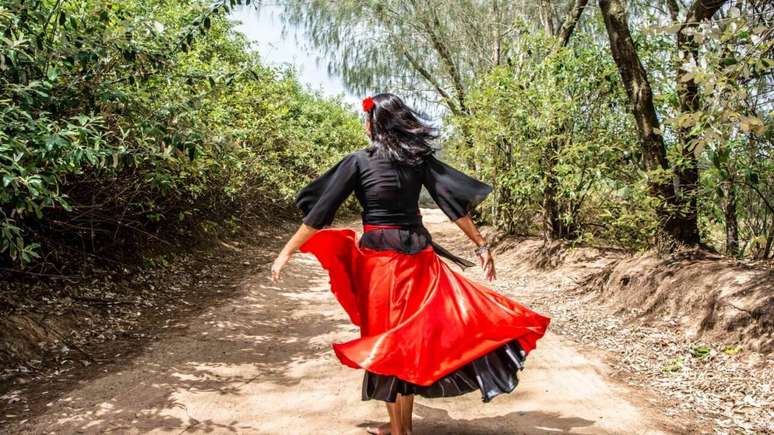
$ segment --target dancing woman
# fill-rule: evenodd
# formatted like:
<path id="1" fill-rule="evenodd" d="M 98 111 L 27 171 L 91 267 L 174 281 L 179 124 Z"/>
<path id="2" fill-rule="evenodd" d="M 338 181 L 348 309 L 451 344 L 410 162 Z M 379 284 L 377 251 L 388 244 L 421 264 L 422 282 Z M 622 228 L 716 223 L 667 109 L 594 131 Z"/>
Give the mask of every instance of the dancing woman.
<path id="1" fill-rule="evenodd" d="M 495 279 L 494 259 L 469 214 L 491 191 L 491 187 L 454 169 L 437 159 L 430 144 L 438 132 L 395 95 L 384 93 L 363 100 L 366 132 L 372 145 L 348 155 L 300 191 L 295 204 L 303 211 L 303 223 L 277 256 L 272 267 L 272 280 L 279 281 L 281 270 L 295 251 L 313 253 L 329 274 L 332 292 L 362 334 L 358 339 L 332 345 L 338 359 L 347 366 L 365 369 L 361 399 L 386 401 L 390 423 L 368 430 L 372 433 L 402 435 L 411 433 L 414 394 L 429 398 L 455 396 L 478 390 L 486 403 L 499 394 L 512 392 L 518 383 L 517 371 L 522 369 L 525 358 L 545 332 L 550 320 L 510 299 L 453 271 L 441 256 L 462 267 L 474 265 L 437 245 L 423 224 L 417 201 L 424 185 L 441 210 L 477 245 L 476 251 L 488 281 Z M 322 229 L 331 224 L 337 209 L 353 191 L 362 207 L 363 234 L 357 242 L 353 229 Z"/>

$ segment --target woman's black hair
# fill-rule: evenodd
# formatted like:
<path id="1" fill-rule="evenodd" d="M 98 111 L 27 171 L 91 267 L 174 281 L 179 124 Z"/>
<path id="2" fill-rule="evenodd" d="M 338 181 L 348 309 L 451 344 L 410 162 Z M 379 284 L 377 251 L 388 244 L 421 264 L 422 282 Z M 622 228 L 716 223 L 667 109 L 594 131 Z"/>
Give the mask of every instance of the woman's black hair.
<path id="1" fill-rule="evenodd" d="M 375 153 L 379 155 L 404 165 L 415 166 L 420 164 L 435 151 L 429 143 L 438 137 L 438 129 L 430 125 L 429 121 L 408 106 L 398 96 L 388 93 L 382 93 L 372 97 L 375 106 L 367 114 L 370 124 L 370 129 L 372 144 L 368 149 L 371 154 Z"/>

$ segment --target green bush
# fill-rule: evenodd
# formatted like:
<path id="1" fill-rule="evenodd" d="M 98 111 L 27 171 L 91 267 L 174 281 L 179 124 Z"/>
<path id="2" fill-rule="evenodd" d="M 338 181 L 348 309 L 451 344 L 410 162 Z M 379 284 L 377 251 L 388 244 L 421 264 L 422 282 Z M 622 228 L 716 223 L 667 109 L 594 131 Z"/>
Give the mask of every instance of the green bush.
<path id="1" fill-rule="evenodd" d="M 203 1 L 170 2 L 137 0 L 114 2 L 91 0 L 52 1 L 1 0 L 0 9 L 0 213 L 0 261 L 27 265 L 45 253 L 47 262 L 74 249 L 96 253 L 136 237 L 159 237 L 161 230 L 179 230 L 197 218 L 215 213 L 236 215 L 287 206 L 295 191 L 308 179 L 347 152 L 365 144 L 357 116 L 344 108 L 339 100 L 322 98 L 302 88 L 291 71 L 264 67 L 243 36 L 236 33 L 221 11 Z M 65 241 L 65 251 L 53 250 L 55 241 Z"/>
<path id="2" fill-rule="evenodd" d="M 520 38 L 512 52 L 522 54 L 520 63 L 496 68 L 476 83 L 469 97 L 471 115 L 453 118 L 458 136 L 452 141 L 451 154 L 461 163 L 473 164 L 478 174 L 494 185 L 493 200 L 483 209 L 482 217 L 509 232 L 536 234 L 544 228 L 542 222 L 547 206 L 546 192 L 551 190 L 557 221 L 557 237 L 586 240 L 595 238 L 633 246 L 644 246 L 655 230 L 655 219 L 638 162 L 638 142 L 616 67 L 606 50 L 584 35 L 575 35 L 582 41 L 569 48 L 553 50 L 553 40 L 538 33 Z M 466 132 L 474 144 L 461 135 Z"/>

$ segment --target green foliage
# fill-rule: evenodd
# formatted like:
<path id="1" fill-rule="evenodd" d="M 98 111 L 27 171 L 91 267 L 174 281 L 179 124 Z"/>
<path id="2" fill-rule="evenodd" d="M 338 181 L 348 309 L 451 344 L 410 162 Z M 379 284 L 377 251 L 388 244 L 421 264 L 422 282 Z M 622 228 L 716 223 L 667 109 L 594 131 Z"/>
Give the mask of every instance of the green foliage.
<path id="1" fill-rule="evenodd" d="M 284 4 L 289 21 L 303 26 L 350 88 L 411 92 L 418 100 L 441 105 L 448 118 L 448 155 L 496 187 L 493 197 L 482 209 L 483 217 L 508 232 L 536 233 L 582 241 L 599 240 L 636 248 L 652 247 L 665 201 L 651 197 L 648 181 L 675 179 L 677 204 L 671 213 L 698 216 L 702 242 L 733 255 L 770 259 L 774 245 L 774 186 L 772 100 L 774 39 L 767 18 L 773 6 L 748 2 L 729 3 L 712 19 L 688 29 L 697 51 L 681 57 L 675 36 L 685 12 L 677 2 L 675 15 L 632 2 L 628 9 L 638 54 L 649 76 L 670 167 L 648 172 L 643 169 L 642 147 L 603 26 L 590 8 L 566 48 L 540 30 L 564 21 L 537 4 L 522 1 L 517 8 L 497 0 L 369 1 L 289 1 Z M 113 249 L 136 239 L 183 231 L 192 223 L 219 214 L 264 213 L 287 204 L 299 187 L 345 153 L 365 144 L 359 121 L 337 101 L 324 99 L 301 88 L 291 71 L 266 68 L 242 37 L 234 33 L 224 15 L 241 0 L 166 2 L 162 0 L 111 2 L 92 0 L 0 0 L 0 261 L 24 264 L 54 260 L 51 247 L 58 241 L 90 253 Z M 696 104 L 686 104 L 686 86 L 695 84 Z M 572 2 L 557 2 L 554 9 L 567 11 Z"/>
<path id="2" fill-rule="evenodd" d="M 0 199 L 0 254 L 17 263 L 32 263 L 53 234 L 79 243 L 89 251 L 101 251 L 140 234 L 143 238 L 164 228 L 180 229 L 199 216 L 227 210 L 232 213 L 267 212 L 267 208 L 286 206 L 296 190 L 310 177 L 345 153 L 364 144 L 357 116 L 342 108 L 340 101 L 324 99 L 301 88 L 292 72 L 267 68 L 222 14 L 224 7 L 203 2 L 125 1 L 112 3 L 93 0 L 53 1 L 1 0 L 0 5 Z"/>
<path id="3" fill-rule="evenodd" d="M 566 237 L 587 239 L 596 237 L 631 246 L 643 246 L 651 235 L 655 225 L 638 164 L 638 144 L 627 111 L 626 101 L 614 64 L 605 54 L 605 49 L 582 35 L 583 40 L 572 48 L 554 50 L 553 40 L 538 33 L 521 39 L 518 46 L 510 47 L 511 53 L 523 53 L 521 64 L 498 68 L 481 79 L 470 95 L 472 116 L 455 118 L 457 132 L 466 129 L 475 140 L 471 147 L 459 136 L 451 150 L 460 163 L 474 162 L 476 172 L 495 186 L 494 198 L 482 216 L 509 232 L 533 233 L 541 230 L 540 219 L 544 213 L 546 184 L 554 183 L 556 209 Z"/>
<path id="4" fill-rule="evenodd" d="M 712 350 L 709 346 L 705 345 L 696 345 L 690 349 L 690 353 L 693 357 L 701 359 L 708 357 L 711 354 Z"/>
<path id="5" fill-rule="evenodd" d="M 691 127 L 701 132 L 692 144 L 703 166 L 701 204 L 705 217 L 703 228 L 711 242 L 719 246 L 726 237 L 712 235 L 713 228 L 722 227 L 727 231 L 730 223 L 737 226 L 738 236 L 736 251 L 731 253 L 727 242 L 726 249 L 729 254 L 765 258 L 770 256 L 774 235 L 774 142 L 774 113 L 771 109 L 771 75 L 774 70 L 774 61 L 769 54 L 774 46 L 770 29 L 740 14 L 739 9 L 731 8 L 727 22 L 723 26 L 705 28 L 700 36 L 711 42 L 714 47 L 705 54 L 703 63 L 690 72 L 706 96 L 701 108 L 689 122 L 695 122 Z M 735 202 L 735 222 L 728 222 L 730 200 Z"/>
<path id="6" fill-rule="evenodd" d="M 644 42 L 642 52 L 659 94 L 660 112 L 664 114 L 664 133 L 669 142 L 668 154 L 675 168 L 687 165 L 693 155 L 701 172 L 697 194 L 700 227 L 705 243 L 731 255 L 764 258 L 770 257 L 774 240 L 774 171 L 771 100 L 774 68 L 772 53 L 774 46 L 771 29 L 749 3 L 741 2 L 723 11 L 723 18 L 698 27 L 692 36 L 702 47 L 695 61 L 680 60 L 672 39 L 680 26 L 648 27 L 642 36 Z M 678 88 L 689 81 L 695 82 L 700 98 L 698 108 L 689 112 L 680 112 Z M 682 64 L 686 74 L 675 84 L 672 67 Z M 687 139 L 679 140 L 680 130 L 687 132 Z M 770 4 L 766 13 L 774 10 Z"/>

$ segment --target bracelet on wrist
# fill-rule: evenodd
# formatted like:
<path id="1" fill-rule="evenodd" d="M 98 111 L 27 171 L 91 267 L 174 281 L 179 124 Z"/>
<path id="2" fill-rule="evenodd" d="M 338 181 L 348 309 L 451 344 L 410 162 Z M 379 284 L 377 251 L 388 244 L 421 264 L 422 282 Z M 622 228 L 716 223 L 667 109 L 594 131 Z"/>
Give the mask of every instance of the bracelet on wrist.
<path id="1" fill-rule="evenodd" d="M 484 251 L 485 252 L 489 250 L 489 246 L 487 242 L 483 244 L 477 248 L 474 251 L 476 255 L 482 255 Z"/>

